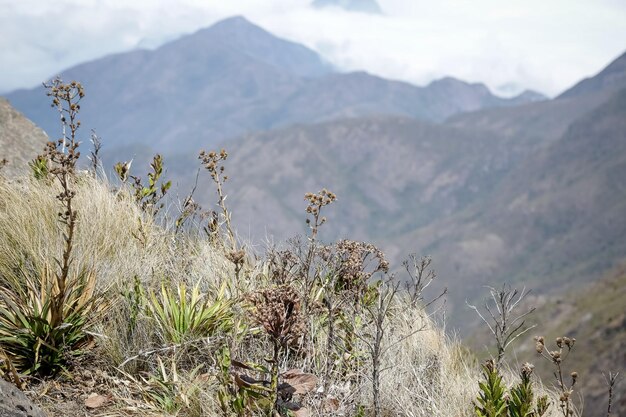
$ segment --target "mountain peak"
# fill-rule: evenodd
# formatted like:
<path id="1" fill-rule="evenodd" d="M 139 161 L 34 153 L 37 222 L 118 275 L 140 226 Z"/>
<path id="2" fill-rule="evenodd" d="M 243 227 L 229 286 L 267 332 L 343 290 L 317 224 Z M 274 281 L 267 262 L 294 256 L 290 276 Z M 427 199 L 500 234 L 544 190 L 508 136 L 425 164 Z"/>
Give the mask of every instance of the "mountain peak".
<path id="1" fill-rule="evenodd" d="M 348 11 L 352 11 L 376 14 L 382 14 L 382 10 L 376 1 L 377 0 L 313 0 L 312 6 L 316 8 L 334 7 L 338 7 Z"/>
<path id="2" fill-rule="evenodd" d="M 315 77 L 324 75 L 332 71 L 331 66 L 327 63 L 314 51 L 300 44 L 279 38 L 242 16 L 233 16 L 220 21 L 207 28 L 201 29 L 191 35 L 185 36 L 172 43 L 164 45 L 164 48 L 179 50 L 194 51 L 198 54 L 207 49 L 220 49 L 229 53 L 244 55 L 272 66 L 284 72 L 303 77 Z"/>
<path id="3" fill-rule="evenodd" d="M 263 29 L 241 15 L 236 15 L 231 17 L 226 18 L 217 22 L 205 30 L 215 31 L 258 31 L 267 32 Z"/>

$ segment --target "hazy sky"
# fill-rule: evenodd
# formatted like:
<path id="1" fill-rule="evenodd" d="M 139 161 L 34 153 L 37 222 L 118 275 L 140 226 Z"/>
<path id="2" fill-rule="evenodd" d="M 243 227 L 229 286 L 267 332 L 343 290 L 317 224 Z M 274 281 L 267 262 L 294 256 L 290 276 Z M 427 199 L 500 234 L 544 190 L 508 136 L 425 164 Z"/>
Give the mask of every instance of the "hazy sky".
<path id="1" fill-rule="evenodd" d="M 556 94 L 585 76 L 592 75 L 626 50 L 626 0 L 473 0 L 469 1 L 423 0 L 379 0 L 385 16 L 374 16 L 329 9 L 315 10 L 309 7 L 310 0 L 177 0 L 0 0 L 0 93 L 21 87 L 32 87 L 67 67 L 111 53 L 125 51 L 139 46 L 153 48 L 166 41 L 207 26 L 224 17 L 240 14 L 278 35 L 305 44 L 321 53 L 327 60 L 344 70 L 363 70 L 389 78 L 405 80 L 420 85 L 448 75 L 471 81 L 480 81 L 502 94 L 504 85 L 535 89 L 550 95 Z"/>

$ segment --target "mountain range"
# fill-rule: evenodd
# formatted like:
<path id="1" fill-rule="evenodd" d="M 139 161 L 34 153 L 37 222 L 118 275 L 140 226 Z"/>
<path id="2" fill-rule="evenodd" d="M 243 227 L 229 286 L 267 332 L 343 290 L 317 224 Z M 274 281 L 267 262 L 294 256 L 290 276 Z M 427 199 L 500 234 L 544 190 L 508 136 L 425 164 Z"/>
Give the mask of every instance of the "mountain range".
<path id="1" fill-rule="evenodd" d="M 82 119 L 84 126 L 95 127 L 111 148 L 131 144 L 136 148 L 163 152 L 196 150 L 244 133 L 288 126 L 297 123 L 313 123 L 348 117 L 359 117 L 383 114 L 402 115 L 422 120 L 441 121 L 457 113 L 489 107 L 514 105 L 537 98 L 524 96 L 508 99 L 496 98 L 483 84 L 471 84 L 449 78 L 437 81 L 425 87 L 419 87 L 403 82 L 387 80 L 364 72 L 344 73 L 336 71 L 313 51 L 303 46 L 276 37 L 242 17 L 234 17 L 164 45 L 155 50 L 138 50 L 106 57 L 62 71 L 61 76 L 66 79 L 79 79 L 89 93 L 83 104 Z M 43 97 L 43 87 L 9 93 L 7 97 L 11 103 L 50 134 L 58 131 L 58 121 Z"/>
<path id="2" fill-rule="evenodd" d="M 7 160 L 6 164 L 0 163 L 0 171 L 8 176 L 11 176 L 25 173 L 27 169 L 26 162 L 31 160 L 34 156 L 40 153 L 49 139 L 45 132 L 39 128 L 10 105 L 6 99 L 0 97 L 0 161 Z"/>
<path id="3" fill-rule="evenodd" d="M 486 86 L 445 77 L 421 87 L 361 72 L 341 73 L 309 48 L 276 37 L 241 17 L 234 17 L 153 50 L 139 50 L 110 56 L 62 71 L 63 78 L 81 80 L 87 92 L 80 111 L 83 126 L 96 129 L 103 139 L 103 152 L 108 168 L 114 161 L 134 158 L 133 169 L 142 175 L 153 152 L 164 153 L 167 176 L 175 180 L 182 196 L 192 187 L 198 167 L 197 150 L 224 147 L 228 149 L 226 193 L 240 237 L 254 246 L 266 238 L 277 241 L 306 231 L 303 194 L 326 187 L 338 194 L 338 202 L 325 209 L 328 222 L 321 231 L 322 239 L 352 238 L 370 241 L 380 246 L 397 266 L 408 253 L 428 254 L 434 257 L 439 287 L 448 286 L 448 318 L 467 333 L 475 324 L 468 317 L 465 302 L 478 302 L 485 293 L 484 286 L 505 282 L 530 288 L 552 300 L 570 294 L 571 309 L 588 308 L 598 317 L 604 317 L 603 297 L 585 298 L 613 284 L 602 284 L 626 259 L 626 53 L 616 59 L 601 72 L 578 83 L 552 100 L 531 91 L 509 100 L 494 96 Z M 22 151 L 34 152 L 47 136 L 0 99 L 0 159 L 28 160 Z M 53 137 L 58 133 L 58 116 L 49 106 L 43 88 L 16 91 L 8 95 L 9 102 Z M 216 201 L 206 178 L 198 184 L 196 197 L 206 208 Z M 602 324 L 594 320 L 585 334 L 596 334 Z M 590 359 L 588 368 L 597 371 L 598 364 Z M 552 332 L 565 329 L 552 322 Z"/>

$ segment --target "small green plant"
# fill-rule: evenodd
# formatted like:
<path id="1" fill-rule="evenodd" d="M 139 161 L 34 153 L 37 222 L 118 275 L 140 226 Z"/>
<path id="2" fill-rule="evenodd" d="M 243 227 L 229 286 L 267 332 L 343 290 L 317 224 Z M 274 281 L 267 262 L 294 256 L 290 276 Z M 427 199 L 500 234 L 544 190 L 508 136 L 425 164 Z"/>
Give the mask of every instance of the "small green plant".
<path id="1" fill-rule="evenodd" d="M 122 183 L 126 183 L 130 178 L 132 181 L 132 185 L 135 201 L 144 212 L 150 212 L 155 217 L 164 206 L 163 199 L 172 185 L 171 181 L 163 181 L 162 178 L 164 167 L 162 155 L 158 154 L 154 156 L 150 166 L 152 171 L 148 173 L 148 184 L 144 185 L 141 177 L 134 176 L 130 174 L 130 168 L 132 164 L 129 162 L 124 163 L 118 162 L 114 167 L 115 172 Z"/>
<path id="2" fill-rule="evenodd" d="M 53 319 L 54 300 L 58 299 L 59 291 L 56 276 L 47 266 L 38 274 L 29 274 L 22 268 L 19 276 L 7 277 L 0 291 L 0 345 L 13 366 L 21 373 L 28 374 L 51 375 L 62 369 L 66 363 L 69 355 L 80 353 L 80 349 L 89 339 L 84 329 L 93 323 L 105 306 L 94 296 L 95 282 L 95 273 L 88 271 L 83 271 L 68 281 L 64 293 L 62 310 L 57 312 L 63 319 L 60 324 L 55 325 Z"/>
<path id="3" fill-rule="evenodd" d="M 133 283 L 131 288 L 127 288 L 120 292 L 125 299 L 129 308 L 128 324 L 127 331 L 127 337 L 130 338 L 135 331 L 140 314 L 143 309 L 145 302 L 145 293 L 139 277 L 136 274 L 133 279 Z"/>
<path id="4" fill-rule="evenodd" d="M 49 172 L 48 159 L 43 156 L 44 155 L 40 155 L 32 160 L 29 164 L 33 177 L 38 180 L 43 180 L 49 178 Z"/>
<path id="5" fill-rule="evenodd" d="M 177 344 L 184 342 L 190 337 L 199 337 L 212 335 L 219 331 L 226 331 L 233 327 L 232 302 L 226 299 L 224 288 L 219 291 L 214 301 L 208 300 L 206 294 L 201 293 L 197 283 L 189 294 L 185 283 L 180 283 L 175 292 L 163 285 L 161 289 L 160 297 L 153 292 L 149 294 L 148 307 L 150 314 L 155 320 L 166 342 Z"/>
<path id="6" fill-rule="evenodd" d="M 520 376 L 520 383 L 510 389 L 509 402 L 508 409 L 509 413 L 509 417 L 541 417 L 547 412 L 549 405 L 547 396 L 542 396 L 537 399 L 536 406 L 534 400 L 534 393 L 531 378 L 534 368 L 532 364 L 526 363 L 521 367 Z"/>
<path id="7" fill-rule="evenodd" d="M 493 360 L 489 360 L 482 366 L 484 380 L 479 383 L 480 392 L 475 405 L 475 413 L 477 417 L 508 417 L 506 394 L 506 387 L 503 382 L 502 377 L 497 369 L 496 364 Z"/>
<path id="8" fill-rule="evenodd" d="M 490 359 L 483 366 L 483 381 L 479 382 L 480 392 L 474 406 L 476 417 L 543 417 L 547 412 L 549 407 L 548 396 L 541 396 L 535 401 L 535 396 L 531 378 L 533 373 L 533 365 L 526 363 L 521 367 L 520 376 L 520 382 L 509 390 L 504 383 L 495 361 Z"/>
<path id="9" fill-rule="evenodd" d="M 135 382 L 139 387 L 139 392 L 148 406 L 153 409 L 161 413 L 165 412 L 169 415 L 176 415 L 183 409 L 188 410 L 192 410 L 197 400 L 198 395 L 201 389 L 199 382 L 199 372 L 202 366 L 199 366 L 188 372 L 181 373 L 178 367 L 176 359 L 173 356 L 170 361 L 165 362 L 160 356 L 157 356 L 156 370 L 136 378 L 128 374 L 124 374 L 129 380 Z"/>

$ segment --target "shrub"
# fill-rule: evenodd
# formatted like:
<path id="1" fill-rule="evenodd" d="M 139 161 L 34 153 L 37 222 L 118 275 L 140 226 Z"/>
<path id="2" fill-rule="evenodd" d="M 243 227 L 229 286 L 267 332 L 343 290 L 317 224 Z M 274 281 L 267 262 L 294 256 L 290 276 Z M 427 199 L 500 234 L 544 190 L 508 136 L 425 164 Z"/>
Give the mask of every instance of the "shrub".
<path id="1" fill-rule="evenodd" d="M 59 325 L 53 323 L 53 302 L 61 295 L 55 276 L 47 266 L 39 274 L 31 273 L 22 266 L 15 276 L 6 277 L 0 290 L 0 343 L 5 353 L 18 371 L 27 374 L 51 375 L 64 367 L 68 354 L 74 353 L 90 339 L 84 329 L 91 325 L 102 310 L 104 305 L 99 298 L 94 296 L 95 282 L 95 274 L 91 271 L 84 271 L 67 281 L 62 297 L 63 301 L 61 315 L 63 319 Z"/>
<path id="2" fill-rule="evenodd" d="M 153 292 L 149 295 L 148 308 L 151 316 L 155 321 L 162 335 L 166 342 L 178 344 L 191 337 L 202 337 L 211 335 L 219 331 L 229 330 L 233 326 L 232 303 L 225 298 L 223 288 L 217 295 L 215 301 L 208 300 L 205 294 L 200 294 L 199 284 L 195 285 L 190 294 L 188 294 L 186 283 L 178 283 L 176 293 L 162 284 L 160 298 Z"/>

